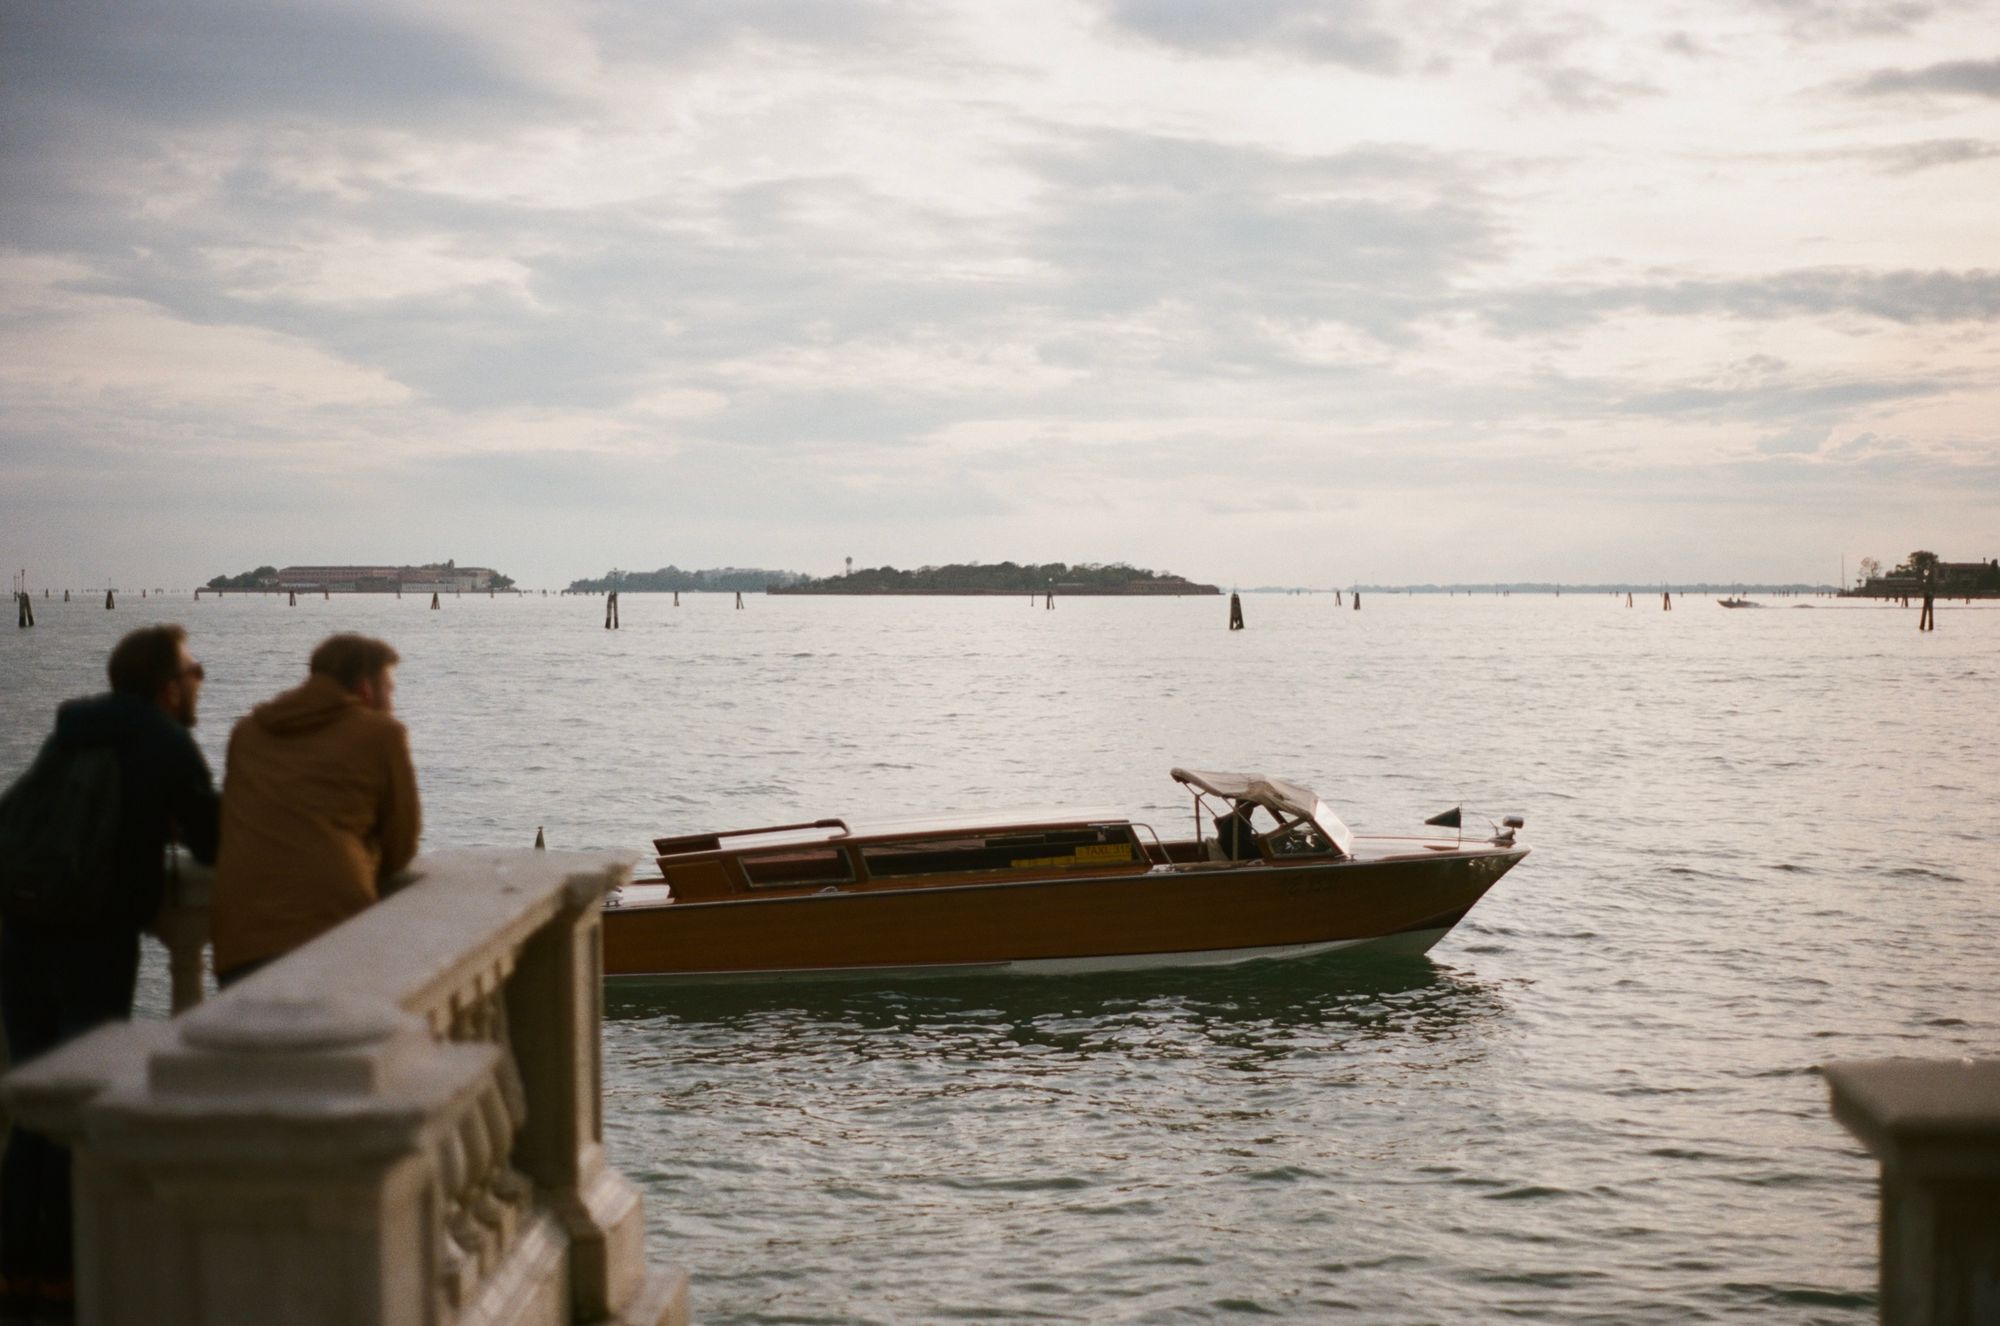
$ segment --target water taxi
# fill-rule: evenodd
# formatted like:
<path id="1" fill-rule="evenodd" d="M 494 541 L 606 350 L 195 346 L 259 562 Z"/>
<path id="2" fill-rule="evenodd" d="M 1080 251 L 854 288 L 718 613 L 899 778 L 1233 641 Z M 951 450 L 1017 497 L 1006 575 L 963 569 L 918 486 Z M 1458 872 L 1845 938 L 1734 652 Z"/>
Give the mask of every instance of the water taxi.
<path id="1" fill-rule="evenodd" d="M 1521 820 L 1509 816 L 1485 838 L 1465 838 L 1457 810 L 1425 822 L 1450 836 L 1358 837 L 1307 787 L 1259 774 L 1172 770 L 1172 776 L 1193 794 L 1193 835 L 1163 839 L 1149 824 L 1112 809 L 1017 811 L 859 824 L 833 819 L 656 839 L 658 877 L 637 879 L 618 890 L 606 908 L 603 941 L 605 975 L 618 980 L 1007 972 L 1046 973 L 1234 963 L 1334 951 L 1422 954 L 1435 945 L 1528 850 L 1513 841 Z"/>

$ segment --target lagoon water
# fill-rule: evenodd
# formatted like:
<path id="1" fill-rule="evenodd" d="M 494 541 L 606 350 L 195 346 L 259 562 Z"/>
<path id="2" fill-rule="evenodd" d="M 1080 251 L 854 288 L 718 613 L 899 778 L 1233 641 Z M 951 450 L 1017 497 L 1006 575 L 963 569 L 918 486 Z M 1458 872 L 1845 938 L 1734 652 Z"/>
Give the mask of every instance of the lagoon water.
<path id="1" fill-rule="evenodd" d="M 1838 1058 L 2000 1054 L 1995 842 L 2000 782 L 2000 611 L 1945 607 L 1937 633 L 1918 635 L 1915 611 L 1777 599 L 1763 612 L 1605 596 L 1411 597 L 1247 596 L 1248 631 L 1225 631 L 1226 600 L 838 599 L 624 596 L 621 631 L 603 631 L 601 599 L 305 598 L 58 600 L 0 643 L 0 771 L 25 766 L 59 698 L 95 689 L 115 635 L 151 619 L 181 620 L 209 672 L 198 735 L 219 775 L 231 721 L 300 676 L 312 642 L 336 628 L 383 634 L 404 653 L 397 699 L 419 763 L 430 847 L 484 844 L 643 848 L 654 834 L 797 819 L 1071 802 L 1122 805 L 1168 832 L 1189 814 L 1169 766 L 1266 769 L 1312 785 L 1361 832 L 1406 832 L 1440 808 L 1525 814 L 1532 853 L 1426 960 L 1300 962 L 1188 973 L 612 992 L 606 1024 L 608 1138 L 614 1161 L 646 1189 L 654 1256 L 691 1267 L 702 1323 L 1182 1322 L 1271 1317 L 1301 1322 L 1866 1323 L 1875 1315 L 1875 1166 L 1830 1118 L 1815 1065 Z M 145 998 L 165 1003 L 156 954 Z"/>

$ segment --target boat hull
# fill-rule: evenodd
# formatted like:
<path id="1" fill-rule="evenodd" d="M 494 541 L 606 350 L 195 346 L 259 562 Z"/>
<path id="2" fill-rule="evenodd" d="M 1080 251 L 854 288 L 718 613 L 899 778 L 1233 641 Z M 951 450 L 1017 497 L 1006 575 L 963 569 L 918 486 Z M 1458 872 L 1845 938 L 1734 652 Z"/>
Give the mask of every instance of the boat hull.
<path id="1" fill-rule="evenodd" d="M 1421 954 L 1437 943 L 1522 855 L 1525 847 L 1414 854 L 1327 864 L 1166 870 L 1136 875 L 881 889 L 607 909 L 604 933 L 605 975 L 617 980 L 692 980 L 792 976 L 869 976 L 997 971 L 1032 974 L 1230 964 L 1338 951 Z"/>

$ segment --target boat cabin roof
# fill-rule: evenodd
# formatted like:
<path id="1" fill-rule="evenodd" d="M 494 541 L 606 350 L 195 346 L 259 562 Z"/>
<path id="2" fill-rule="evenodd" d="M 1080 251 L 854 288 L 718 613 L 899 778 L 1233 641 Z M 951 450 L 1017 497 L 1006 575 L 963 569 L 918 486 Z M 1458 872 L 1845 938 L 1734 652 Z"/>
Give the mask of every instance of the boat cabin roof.
<path id="1" fill-rule="evenodd" d="M 851 824 L 839 818 L 722 833 L 694 834 L 655 839 L 655 849 L 662 855 L 722 850 L 725 840 L 730 851 L 777 847 L 1008 829 L 1035 829 L 1127 824 L 1130 816 L 1123 810 L 1104 807 L 1062 807 L 1058 808 L 1024 808 L 996 811 L 873 820 Z"/>
<path id="2" fill-rule="evenodd" d="M 1207 772 L 1175 768 L 1170 772 L 1176 781 L 1204 792 L 1234 801 L 1252 801 L 1276 812 L 1282 812 L 1297 816 L 1312 817 L 1321 800 L 1311 789 L 1259 773 L 1237 772 Z"/>
<path id="3" fill-rule="evenodd" d="M 1198 809 L 1202 795 L 1213 795 L 1240 805 L 1248 803 L 1262 807 L 1281 820 L 1311 820 L 1343 855 L 1353 855 L 1354 837 L 1352 830 L 1332 812 L 1315 792 L 1301 785 L 1259 773 L 1241 772 L 1197 771 L 1175 767 L 1170 773 L 1175 780 L 1194 790 Z"/>

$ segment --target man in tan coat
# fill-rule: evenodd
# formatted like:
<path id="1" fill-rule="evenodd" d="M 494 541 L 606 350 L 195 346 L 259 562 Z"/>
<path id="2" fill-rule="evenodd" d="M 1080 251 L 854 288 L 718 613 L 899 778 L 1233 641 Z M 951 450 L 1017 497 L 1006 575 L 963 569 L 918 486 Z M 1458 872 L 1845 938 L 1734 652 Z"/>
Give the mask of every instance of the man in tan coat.
<path id="1" fill-rule="evenodd" d="M 323 933 L 377 901 L 382 881 L 414 858 L 420 832 L 420 804 L 405 729 L 392 715 L 394 649 L 383 641 L 352 634 L 332 635 L 312 653 L 308 681 L 253 710 L 232 732 L 227 755 L 212 921 L 215 967 L 221 984 L 229 984 Z"/>

